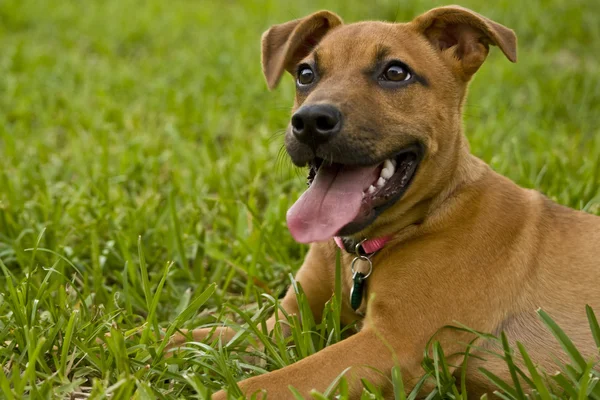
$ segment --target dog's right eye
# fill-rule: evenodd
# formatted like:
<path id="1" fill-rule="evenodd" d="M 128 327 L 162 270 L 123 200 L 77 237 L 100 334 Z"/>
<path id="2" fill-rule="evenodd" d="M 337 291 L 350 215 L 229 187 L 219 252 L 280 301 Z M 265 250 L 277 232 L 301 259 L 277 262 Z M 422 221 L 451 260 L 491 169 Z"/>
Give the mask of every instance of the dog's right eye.
<path id="1" fill-rule="evenodd" d="M 315 78 L 315 74 L 311 67 L 307 65 L 302 65 L 298 68 L 297 79 L 297 84 L 300 86 L 305 86 L 310 84 L 313 83 L 313 82 Z"/>
<path id="2" fill-rule="evenodd" d="M 392 65 L 386 69 L 383 76 L 387 79 L 385 80 L 398 82 L 399 81 L 405 81 L 410 79 L 411 75 L 406 69 L 401 66 L 397 65 Z"/>
<path id="3" fill-rule="evenodd" d="M 400 82 L 407 81 L 411 79 L 412 75 L 409 70 L 406 66 L 400 63 L 393 63 L 387 66 L 379 78 L 379 80 L 387 81 L 392 82 Z"/>

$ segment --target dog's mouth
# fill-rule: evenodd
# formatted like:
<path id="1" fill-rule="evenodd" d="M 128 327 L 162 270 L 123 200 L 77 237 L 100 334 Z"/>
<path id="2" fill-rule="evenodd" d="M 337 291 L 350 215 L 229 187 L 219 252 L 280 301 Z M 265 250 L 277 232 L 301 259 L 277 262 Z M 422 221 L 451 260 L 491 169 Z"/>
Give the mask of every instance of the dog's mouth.
<path id="1" fill-rule="evenodd" d="M 412 145 L 382 161 L 369 166 L 347 165 L 331 162 L 326 162 L 320 158 L 314 158 L 309 164 L 308 189 L 290 209 L 287 214 L 288 226 L 292 235 L 298 242 L 307 243 L 327 240 L 334 236 L 346 236 L 361 231 L 374 221 L 376 217 L 399 200 L 409 187 L 422 157 L 421 146 Z"/>

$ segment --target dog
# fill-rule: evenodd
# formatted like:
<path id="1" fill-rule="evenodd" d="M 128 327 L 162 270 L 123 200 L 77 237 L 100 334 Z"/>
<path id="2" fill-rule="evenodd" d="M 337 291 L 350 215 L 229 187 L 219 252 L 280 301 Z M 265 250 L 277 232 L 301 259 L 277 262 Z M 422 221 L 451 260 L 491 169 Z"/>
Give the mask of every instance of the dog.
<path id="1" fill-rule="evenodd" d="M 434 335 L 444 349 L 450 369 L 459 375 L 466 345 L 475 337 L 465 330 L 440 329 L 457 322 L 480 332 L 506 333 L 511 343 L 523 342 L 534 362 L 550 373 L 558 370 L 555 360 L 567 361 L 566 355 L 535 313 L 540 307 L 550 314 L 588 358 L 598 354 L 587 324 L 585 305 L 600 308 L 600 217 L 558 205 L 538 192 L 519 187 L 470 153 L 468 142 L 462 131 L 462 110 L 469 82 L 487 57 L 490 46 L 497 46 L 511 63 L 517 61 L 517 41 L 513 30 L 458 5 L 432 9 L 407 23 L 363 22 L 344 24 L 338 15 L 325 10 L 270 28 L 262 37 L 262 67 L 269 89 L 275 89 L 285 70 L 296 79 L 296 96 L 285 138 L 286 150 L 295 166 L 309 167 L 309 187 L 287 213 L 289 231 L 298 242 L 313 244 L 296 276 L 317 319 L 334 291 L 336 250 L 341 249 L 343 303 L 340 323 L 361 326 L 357 333 L 285 368 L 238 382 L 246 396 L 258 392 L 272 399 L 293 398 L 289 384 L 306 396 L 313 389 L 324 391 L 346 368 L 350 398 L 360 398 L 362 378 L 368 380 L 389 397 L 393 393 L 389 376 L 394 365 L 400 368 L 406 390 L 412 389 L 424 372 L 421 365 L 428 340 Z M 505 361 L 484 354 L 496 345 L 481 342 L 466 366 L 468 395 L 476 398 L 495 389 L 479 371 L 482 366 L 503 379 L 511 381 Z M 236 332 L 224 329 L 199 329 L 173 338 L 172 347 L 187 341 L 219 337 L 230 339 Z M 299 314 L 295 291 L 290 289 L 280 303 L 288 314 Z M 213 399 L 227 398 L 225 390 L 214 394 Z M 273 316 L 266 325 L 271 330 L 278 321 Z"/>

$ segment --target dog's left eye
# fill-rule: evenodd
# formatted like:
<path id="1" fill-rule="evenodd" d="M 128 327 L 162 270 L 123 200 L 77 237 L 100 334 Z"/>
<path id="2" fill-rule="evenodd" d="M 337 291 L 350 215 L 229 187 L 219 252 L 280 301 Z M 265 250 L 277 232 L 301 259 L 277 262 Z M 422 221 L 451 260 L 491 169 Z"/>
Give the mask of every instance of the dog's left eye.
<path id="1" fill-rule="evenodd" d="M 315 77 L 314 71 L 307 65 L 304 65 L 299 67 L 297 75 L 297 81 L 298 85 L 303 86 L 311 84 L 314 81 Z"/>
<path id="2" fill-rule="evenodd" d="M 405 66 L 394 64 L 387 67 L 384 71 L 380 77 L 381 80 L 396 82 L 406 81 L 410 79 L 412 76 L 409 70 Z"/>

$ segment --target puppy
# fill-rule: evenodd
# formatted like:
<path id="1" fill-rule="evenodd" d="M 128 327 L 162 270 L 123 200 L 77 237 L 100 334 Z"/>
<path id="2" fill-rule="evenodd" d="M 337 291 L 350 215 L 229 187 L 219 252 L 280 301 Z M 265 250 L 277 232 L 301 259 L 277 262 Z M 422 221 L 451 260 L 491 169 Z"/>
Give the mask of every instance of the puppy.
<path id="1" fill-rule="evenodd" d="M 421 363 L 426 344 L 433 335 L 440 341 L 452 369 L 462 363 L 465 344 L 475 337 L 463 331 L 439 328 L 458 322 L 480 332 L 506 333 L 511 342 L 523 342 L 534 361 L 550 372 L 558 370 L 554 360 L 568 361 L 563 351 L 535 313 L 540 307 L 550 314 L 587 356 L 598 355 L 585 318 L 585 304 L 600 309 L 600 218 L 556 204 L 536 191 L 524 189 L 497 173 L 471 153 L 461 127 L 462 109 L 469 81 L 485 60 L 491 46 L 497 46 L 512 63 L 518 59 L 515 32 L 474 12 L 457 6 L 435 8 L 407 23 L 363 22 L 345 25 L 335 13 L 323 11 L 270 28 L 262 37 L 262 67 L 270 90 L 276 87 L 285 70 L 296 79 L 296 97 L 285 139 L 286 150 L 296 166 L 309 166 L 309 188 L 289 210 L 287 220 L 290 232 L 298 242 L 313 243 L 296 278 L 304 290 L 315 318 L 320 318 L 324 305 L 334 293 L 335 249 L 342 248 L 343 307 L 341 324 L 359 323 L 360 332 L 288 367 L 238 383 L 247 396 L 258 391 L 273 399 L 292 398 L 289 384 L 306 396 L 312 388 L 323 392 L 344 369 L 352 398 L 360 398 L 362 377 L 391 397 L 390 371 L 396 364 L 401 370 L 405 387 L 409 391 L 423 374 Z M 477 370 L 483 366 L 505 380 L 511 381 L 504 361 L 486 356 L 485 349 L 494 346 L 481 341 L 479 358 L 469 358 L 467 376 L 468 395 L 477 397 L 494 389 Z M 294 290 L 290 290 L 281 303 L 289 314 L 299 313 Z M 197 340 L 206 339 L 211 330 L 194 330 L 190 336 Z M 235 333 L 225 328 L 214 334 L 229 338 Z M 173 339 L 174 346 L 188 339 L 181 335 Z M 267 323 L 270 330 L 277 322 L 273 317 Z M 225 392 L 218 392 L 213 398 L 225 398 Z"/>

